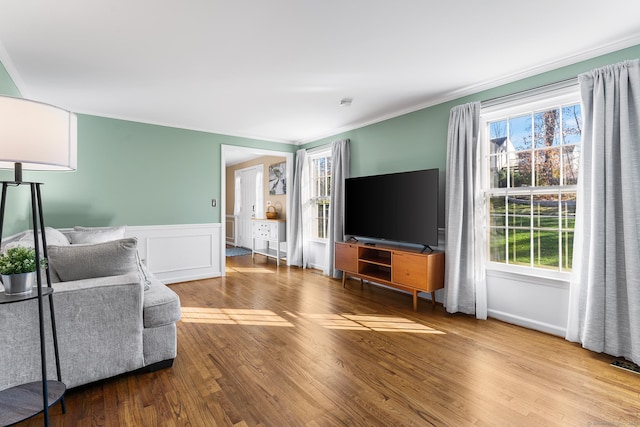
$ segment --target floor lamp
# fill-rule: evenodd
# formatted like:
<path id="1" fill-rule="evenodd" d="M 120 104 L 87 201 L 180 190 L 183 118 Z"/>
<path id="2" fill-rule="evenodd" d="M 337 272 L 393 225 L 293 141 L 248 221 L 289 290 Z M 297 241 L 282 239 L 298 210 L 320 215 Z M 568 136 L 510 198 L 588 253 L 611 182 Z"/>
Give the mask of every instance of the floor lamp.
<path id="1" fill-rule="evenodd" d="M 12 424 L 27 418 L 40 412 L 44 412 L 44 425 L 49 426 L 49 406 L 61 400 L 63 413 L 65 408 L 63 395 L 66 389 L 61 377 L 51 282 L 48 264 L 41 269 L 40 260 L 47 257 L 46 236 L 40 189 L 41 182 L 23 182 L 22 169 L 42 171 L 77 170 L 77 124 L 75 115 L 62 109 L 46 104 L 20 98 L 0 96 L 0 168 L 14 170 L 14 179 L 10 181 L 0 181 L 2 188 L 0 207 L 0 243 L 1 245 L 6 206 L 7 189 L 12 187 L 29 186 L 31 195 L 31 217 L 33 226 L 37 285 L 30 294 L 17 296 L 0 293 L 0 304 L 18 303 L 31 299 L 38 299 L 42 378 L 41 382 L 19 385 L 0 392 L 0 400 L 2 407 L 0 414 L 0 425 Z M 44 313 L 43 297 L 48 297 L 57 375 L 57 381 L 49 381 L 47 376 Z M 46 277 L 46 287 L 42 286 L 42 273 L 43 269 Z M 34 397 L 32 401 L 24 396 Z"/>

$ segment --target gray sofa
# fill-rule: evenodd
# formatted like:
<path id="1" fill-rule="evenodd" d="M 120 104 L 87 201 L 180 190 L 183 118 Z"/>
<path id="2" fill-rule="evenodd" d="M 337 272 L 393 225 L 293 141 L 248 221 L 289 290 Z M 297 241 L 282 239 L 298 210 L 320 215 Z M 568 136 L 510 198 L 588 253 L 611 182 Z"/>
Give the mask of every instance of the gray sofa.
<path id="1" fill-rule="evenodd" d="M 136 238 L 121 238 L 124 234 L 124 228 L 77 228 L 64 234 L 54 229 L 47 228 L 46 233 L 50 271 L 54 290 L 53 297 L 59 349 L 62 381 L 70 388 L 134 371 L 158 369 L 171 366 L 177 351 L 176 323 L 180 317 L 180 302 L 176 293 L 156 279 L 139 260 Z M 41 379 L 37 299 L 24 302 L 0 305 L 0 390 L 19 384 Z M 48 378 L 55 379 L 56 373 L 49 317 L 49 307 L 45 300 L 45 320 L 47 335 Z M 3 243 L 3 247 L 33 244 L 33 231 L 28 231 Z"/>

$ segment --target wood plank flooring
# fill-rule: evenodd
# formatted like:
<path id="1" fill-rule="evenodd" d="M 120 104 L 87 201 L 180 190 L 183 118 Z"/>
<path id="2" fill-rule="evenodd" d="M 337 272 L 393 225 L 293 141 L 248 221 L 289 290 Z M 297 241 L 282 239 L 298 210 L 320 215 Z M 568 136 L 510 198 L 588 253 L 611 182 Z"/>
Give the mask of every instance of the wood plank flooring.
<path id="1" fill-rule="evenodd" d="M 152 373 L 123 376 L 67 392 L 67 413 L 61 415 L 59 405 L 52 409 L 51 426 L 495 426 L 640 426 L 640 376 L 610 366 L 613 357 L 590 352 L 559 338 L 493 320 L 480 321 L 468 316 L 447 314 L 442 307 L 421 300 L 417 313 L 411 309 L 411 296 L 349 279 L 344 290 L 340 281 L 327 278 L 315 270 L 280 267 L 260 256 L 228 257 L 227 277 L 170 285 L 180 296 L 184 315 L 178 326 L 178 355 L 172 368 Z M 41 426 L 43 418 L 37 417 L 18 425 Z"/>

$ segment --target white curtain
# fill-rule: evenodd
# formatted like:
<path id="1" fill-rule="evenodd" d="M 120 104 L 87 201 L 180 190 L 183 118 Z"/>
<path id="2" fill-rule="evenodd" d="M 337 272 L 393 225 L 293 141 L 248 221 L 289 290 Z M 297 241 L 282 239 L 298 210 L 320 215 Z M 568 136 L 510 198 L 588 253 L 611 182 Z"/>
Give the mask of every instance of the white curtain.
<path id="1" fill-rule="evenodd" d="M 484 198 L 481 192 L 481 172 L 482 152 L 479 146 L 479 128 L 480 102 L 474 102 L 452 108 L 450 112 L 447 149 L 445 216 L 445 286 L 444 305 L 449 313 L 461 312 L 474 315 L 480 319 L 487 319 L 487 303 L 483 248 L 485 238 L 483 234 Z"/>
<path id="2" fill-rule="evenodd" d="M 306 261 L 303 236 L 304 226 L 303 215 L 304 217 L 304 205 L 305 201 L 304 190 L 308 185 L 307 181 L 306 164 L 306 152 L 303 148 L 296 152 L 296 159 L 293 186 L 291 193 L 291 214 L 288 220 L 290 223 L 290 234 L 289 239 L 291 243 L 290 253 L 288 257 L 288 263 L 295 266 L 306 267 Z"/>
<path id="3" fill-rule="evenodd" d="M 349 139 L 345 139 L 332 142 L 331 169 L 330 206 L 327 242 L 325 253 L 325 261 L 324 274 L 329 275 L 336 278 L 341 276 L 341 271 L 334 269 L 334 251 L 335 241 L 343 241 L 345 236 L 344 231 L 344 210 L 345 206 L 344 195 L 344 189 L 345 181 L 349 176 L 350 153 L 349 144 Z"/>
<path id="4" fill-rule="evenodd" d="M 586 349 L 626 358 L 640 365 L 640 118 L 640 60 L 633 60 L 597 69 L 579 76 L 583 113 L 583 141 L 577 199 L 572 278 L 571 282 L 569 316 L 566 339 L 582 343 Z"/>

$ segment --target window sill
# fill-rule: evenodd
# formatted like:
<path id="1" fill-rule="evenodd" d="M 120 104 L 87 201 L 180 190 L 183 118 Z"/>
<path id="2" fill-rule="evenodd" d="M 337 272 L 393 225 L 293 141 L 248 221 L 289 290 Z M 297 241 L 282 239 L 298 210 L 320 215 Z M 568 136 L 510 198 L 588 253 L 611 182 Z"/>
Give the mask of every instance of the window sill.
<path id="1" fill-rule="evenodd" d="M 306 241 L 310 243 L 321 244 L 327 244 L 327 239 L 319 239 L 315 238 L 317 239 L 309 239 Z"/>
<path id="2" fill-rule="evenodd" d="M 518 277 L 529 281 L 536 282 L 537 280 L 544 279 L 544 281 L 553 281 L 563 285 L 568 285 L 571 278 L 571 272 L 546 271 L 548 270 L 512 265 L 508 265 L 500 263 L 490 262 L 486 262 L 485 267 L 487 274 L 503 276 Z"/>

